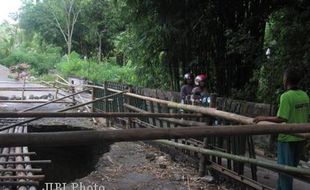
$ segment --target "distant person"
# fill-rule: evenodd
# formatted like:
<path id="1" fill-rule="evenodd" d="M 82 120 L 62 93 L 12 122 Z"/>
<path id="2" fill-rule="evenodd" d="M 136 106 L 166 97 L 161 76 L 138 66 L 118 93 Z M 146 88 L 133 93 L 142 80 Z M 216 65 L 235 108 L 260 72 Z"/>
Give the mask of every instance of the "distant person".
<path id="1" fill-rule="evenodd" d="M 308 123 L 309 117 L 309 98 L 308 94 L 297 87 L 301 79 L 300 73 L 295 68 L 291 68 L 284 71 L 283 81 L 284 87 L 287 91 L 281 95 L 279 108 L 276 116 L 259 116 L 254 119 L 254 122 L 257 123 L 261 121 L 266 121 L 278 123 L 286 122 L 289 123 Z M 277 150 L 277 163 L 284 165 L 292 166 L 296 167 L 298 165 L 302 155 L 305 142 L 305 139 L 294 135 L 284 134 L 279 134 L 277 139 L 278 143 Z M 293 190 L 293 179 L 291 176 L 279 173 L 279 176 L 277 186 L 277 190 Z"/>
<path id="2" fill-rule="evenodd" d="M 207 75 L 205 74 L 201 74 L 197 76 L 196 75 L 195 82 L 196 87 L 193 88 L 191 98 L 192 103 L 196 105 L 201 105 L 208 106 L 210 100 L 209 95 L 209 93 L 206 86 Z"/>
<path id="3" fill-rule="evenodd" d="M 180 95 L 181 99 L 181 103 L 183 103 L 188 104 L 190 101 L 190 96 L 194 87 L 194 76 L 190 73 L 186 73 L 184 76 L 184 83 L 182 87 L 181 88 Z"/>

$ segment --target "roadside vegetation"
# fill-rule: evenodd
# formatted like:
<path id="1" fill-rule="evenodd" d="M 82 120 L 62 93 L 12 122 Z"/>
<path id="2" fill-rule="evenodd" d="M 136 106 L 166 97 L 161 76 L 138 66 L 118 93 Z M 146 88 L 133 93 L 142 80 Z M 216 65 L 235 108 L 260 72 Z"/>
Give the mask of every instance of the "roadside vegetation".
<path id="1" fill-rule="evenodd" d="M 184 72 L 191 72 L 195 74 L 208 73 L 208 89 L 221 95 L 245 100 L 265 102 L 270 103 L 275 102 L 282 90 L 281 75 L 284 69 L 289 66 L 298 66 L 305 74 L 302 84 L 303 88 L 310 92 L 309 68 L 310 50 L 309 46 L 310 18 L 310 2 L 305 0 L 283 3 L 276 1 L 260 1 L 250 0 L 245 2 L 252 6 L 244 6 L 245 1 L 239 0 L 222 4 L 222 1 L 209 0 L 196 2 L 192 1 L 124 0 L 119 1 L 111 0 L 98 1 L 94 0 L 46 0 L 42 1 L 24 1 L 24 5 L 18 14 L 12 15 L 18 22 L 14 24 L 4 23 L 0 24 L 0 64 L 8 66 L 24 63 L 31 64 L 31 75 L 51 79 L 48 75 L 56 73 L 66 76 L 73 75 L 100 83 L 106 80 L 124 82 L 136 85 L 162 89 L 179 90 Z"/>

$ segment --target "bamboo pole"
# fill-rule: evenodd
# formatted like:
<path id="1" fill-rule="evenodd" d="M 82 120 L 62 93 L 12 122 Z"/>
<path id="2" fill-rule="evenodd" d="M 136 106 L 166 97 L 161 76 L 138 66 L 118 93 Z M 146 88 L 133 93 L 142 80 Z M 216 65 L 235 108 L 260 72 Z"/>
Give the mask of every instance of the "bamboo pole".
<path id="1" fill-rule="evenodd" d="M 56 74 L 57 77 L 66 83 L 69 84 L 69 81 L 68 81 L 62 77 L 60 75 Z"/>
<path id="2" fill-rule="evenodd" d="M 65 96 L 64 97 L 49 101 L 43 104 L 39 105 L 29 108 L 26 109 L 19 112 L 24 112 L 36 109 L 52 103 L 55 103 L 61 100 L 63 100 L 74 95 L 80 94 L 81 93 L 89 91 L 87 90 L 82 90 L 84 91 L 77 92 L 74 94 L 72 94 Z"/>
<path id="3" fill-rule="evenodd" d="M 0 176 L 0 180 L 7 180 L 22 179 L 37 180 L 43 180 L 45 176 L 43 175 L 34 175 L 32 176 Z"/>
<path id="4" fill-rule="evenodd" d="M 41 103 L 39 104 L 43 103 L 47 103 L 51 101 L 45 100 L 46 101 L 42 100 L 0 100 L 0 103 L 16 103 L 14 104 L 19 103 L 35 103 L 33 104 Z M 69 103 L 65 101 L 57 101 L 59 102 L 54 102 L 57 103 Z"/>
<path id="5" fill-rule="evenodd" d="M 92 112 L 88 106 L 86 105 L 84 106 L 88 113 L 91 113 Z M 78 96 L 83 104 L 84 103 L 85 103 L 84 99 L 79 93 Z M 95 125 L 99 124 L 98 123 L 95 118 L 96 117 L 92 117 L 92 119 Z"/>
<path id="6" fill-rule="evenodd" d="M 33 160 L 31 161 L 9 161 L 1 162 L 1 164 L 15 165 L 16 164 L 50 164 L 51 162 L 51 160 Z M 20 146 L 22 146 L 21 144 Z"/>
<path id="7" fill-rule="evenodd" d="M 0 146 L 30 146 L 34 145 L 39 146 L 49 146 L 47 145 L 55 146 L 59 145 L 63 146 L 70 145 L 97 144 L 101 142 L 116 142 L 131 141 L 150 140 L 163 139 L 186 138 L 192 138 L 216 136 L 231 136 L 254 135 L 258 135 L 282 133 L 288 134 L 293 133 L 302 133 L 310 131 L 310 124 L 289 124 L 285 125 L 263 125 L 259 126 L 255 125 L 228 126 L 214 127 L 207 126 L 201 127 L 194 127 L 188 128 L 184 127 L 180 128 L 165 128 L 137 129 L 117 130 L 81 131 L 59 132 L 46 132 L 38 133 L 16 134 L 10 134 L 0 133 Z"/>
<path id="8" fill-rule="evenodd" d="M 143 113 L 121 112 L 98 112 L 100 113 L 94 112 L 90 112 L 86 113 L 80 112 L 0 112 L 0 118 L 18 118 L 41 117 L 45 117 L 49 118 L 56 117 L 102 117 L 106 118 L 127 117 L 144 117 L 156 118 L 160 117 L 167 118 L 189 118 L 193 117 L 197 118 L 202 116 L 199 114 L 190 114 L 168 113 L 151 113 L 147 112 Z"/>
<path id="9" fill-rule="evenodd" d="M 4 88 L 0 88 L 0 91 L 54 91 L 54 88 L 49 88 L 43 87 L 45 88 L 37 87 L 24 87 L 26 88 L 20 87 L 22 88 L 14 87 L 15 88 L 10 87 L 6 87 Z"/>
<path id="10" fill-rule="evenodd" d="M 159 118 L 160 120 L 176 124 L 183 126 L 204 126 L 207 124 L 200 122 L 184 120 L 174 119 L 177 118 L 186 118 L 197 117 L 202 117 L 202 115 L 198 114 L 199 115 L 191 114 L 185 114 L 167 113 L 159 113 L 158 117 L 160 114 L 167 115 L 175 115 L 175 117 L 170 118 L 172 119 L 166 119 L 169 117 L 165 117 Z M 148 114 L 152 115 L 152 113 L 138 108 L 127 104 L 124 104 L 124 108 L 125 107 L 130 110 L 137 112 L 139 112 L 139 115 L 140 113 L 142 118 L 144 114 Z M 190 117 L 186 117 L 189 116 L 191 116 Z"/>
<path id="11" fill-rule="evenodd" d="M 57 80 L 56 82 L 55 80 L 55 83 L 65 86 L 69 87 L 74 86 L 68 83 L 64 83 Z"/>
<path id="12" fill-rule="evenodd" d="M 203 107 L 199 106 L 183 104 L 178 103 L 170 101 L 153 98 L 135 94 L 134 93 L 130 93 L 126 92 L 128 93 L 124 93 L 124 95 L 148 101 L 150 101 L 162 104 L 167 106 L 171 108 L 183 109 L 187 111 L 196 112 L 200 113 L 214 117 L 217 117 L 223 119 L 240 123 L 245 124 L 253 124 L 253 118 L 248 117 L 236 114 L 223 111 L 217 110 L 214 108 Z M 119 90 L 108 88 L 107 90 L 115 93 L 119 92 Z M 263 124 L 267 124 L 267 122 L 262 122 Z"/>
<path id="13" fill-rule="evenodd" d="M 206 172 L 205 169 L 206 171 L 207 156 L 203 155 L 205 154 L 200 154 L 199 157 L 200 157 L 199 164 L 199 176 L 202 177 L 204 176 Z M 216 98 L 217 98 L 216 94 L 211 94 L 210 99 L 211 99 L 210 104 L 210 108 L 216 108 Z M 208 148 L 208 141 L 207 137 L 204 137 L 203 140 L 202 148 Z M 211 123 L 212 125 L 212 122 Z"/>
<path id="14" fill-rule="evenodd" d="M 5 169 L 0 169 L 0 172 L 33 172 L 38 173 L 42 172 L 42 169 L 38 168 L 39 169 L 11 169 L 3 168 Z"/>
<path id="15" fill-rule="evenodd" d="M 83 107 L 82 106 L 90 104 L 94 102 L 101 101 L 101 100 L 109 98 L 117 95 L 120 94 L 125 93 L 123 92 L 117 92 L 119 93 L 112 94 L 108 96 L 107 96 L 94 100 L 84 103 L 78 105 L 72 106 L 71 107 L 59 110 L 56 112 L 64 112 L 70 110 L 75 109 L 79 107 Z M 37 120 L 42 118 L 40 117 L 36 117 L 38 118 L 33 118 L 28 120 L 16 123 L 6 126 L 0 128 L 0 131 L 14 127 L 19 126 L 17 125 L 21 125 Z"/>
<path id="16" fill-rule="evenodd" d="M 240 162 L 252 164 L 269 169 L 291 174 L 300 174 L 310 176 L 310 170 L 306 169 L 289 166 L 284 165 L 280 165 L 270 161 L 264 161 L 246 157 L 242 156 L 235 155 L 218 151 L 217 151 L 206 149 L 199 147 L 195 147 L 188 145 L 177 143 L 171 141 L 163 140 L 156 140 L 155 142 L 180 148 L 198 152 L 203 154 L 212 156 L 216 156 Z"/>
<path id="17" fill-rule="evenodd" d="M 36 153 L 34 152 L 29 152 L 27 153 L 22 153 L 16 154 L 18 153 L 6 154 L 2 154 L 1 152 L 0 157 L 4 157 L 17 156 L 27 156 L 36 155 Z"/>
<path id="18" fill-rule="evenodd" d="M 23 153 L 28 153 L 29 151 L 27 146 L 23 146 Z M 27 169 L 33 169 L 32 165 L 30 164 L 26 164 L 25 167 Z M 25 133 L 28 133 L 28 126 L 25 126 L 23 129 L 24 134 Z M 29 190 L 35 190 L 38 188 L 35 186 L 31 186 L 30 185 Z M 30 161 L 30 157 L 28 156 L 24 156 L 24 160 L 26 161 Z M 34 175 L 33 172 L 29 172 L 28 171 L 27 176 L 32 176 Z"/>

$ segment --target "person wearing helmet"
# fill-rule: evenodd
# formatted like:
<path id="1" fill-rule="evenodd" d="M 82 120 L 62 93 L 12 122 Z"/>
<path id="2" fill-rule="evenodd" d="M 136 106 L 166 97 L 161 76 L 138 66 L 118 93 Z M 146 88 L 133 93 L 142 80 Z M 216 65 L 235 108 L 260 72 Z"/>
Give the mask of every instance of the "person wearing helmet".
<path id="1" fill-rule="evenodd" d="M 196 105 L 202 105 L 207 106 L 209 103 L 209 95 L 208 91 L 206 87 L 206 83 L 207 75 L 205 74 L 201 74 L 197 76 L 196 75 L 195 82 L 196 87 L 194 89 L 193 87 L 191 98 L 192 103 Z"/>
<path id="2" fill-rule="evenodd" d="M 181 102 L 182 103 L 189 103 L 190 99 L 190 96 L 192 92 L 193 87 L 194 89 L 193 80 L 194 78 L 192 74 L 190 73 L 186 73 L 184 76 L 184 83 L 182 87 L 181 88 L 180 94 Z"/>

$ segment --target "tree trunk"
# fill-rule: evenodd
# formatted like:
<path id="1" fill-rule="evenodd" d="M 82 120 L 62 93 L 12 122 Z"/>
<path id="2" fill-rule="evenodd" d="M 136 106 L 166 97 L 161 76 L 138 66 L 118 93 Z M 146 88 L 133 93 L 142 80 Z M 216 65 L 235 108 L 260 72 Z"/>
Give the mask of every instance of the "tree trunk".
<path id="1" fill-rule="evenodd" d="M 100 33 L 99 35 L 99 39 L 98 54 L 98 61 L 101 62 L 102 58 L 102 37 Z"/>

